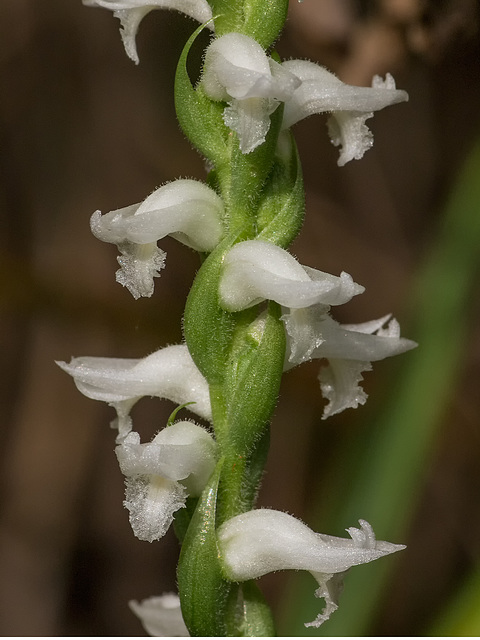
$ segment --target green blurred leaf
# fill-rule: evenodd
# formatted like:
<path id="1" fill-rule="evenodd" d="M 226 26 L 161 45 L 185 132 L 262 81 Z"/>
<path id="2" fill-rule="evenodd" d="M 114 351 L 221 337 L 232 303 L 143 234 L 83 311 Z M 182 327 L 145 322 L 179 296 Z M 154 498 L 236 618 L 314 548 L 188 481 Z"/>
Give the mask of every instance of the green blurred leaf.
<path id="1" fill-rule="evenodd" d="M 469 324 L 469 306 L 480 264 L 480 142 L 469 156 L 454 186 L 432 249 L 420 272 L 413 296 L 416 319 L 409 335 L 421 345 L 412 353 L 402 357 L 404 362 L 386 407 L 372 427 L 368 439 L 363 429 L 362 436 L 338 463 L 341 471 L 331 489 L 331 513 L 326 519 L 331 534 L 354 524 L 359 517 L 369 520 L 380 539 L 402 542 L 420 495 L 419 490 L 425 479 L 437 432 L 454 393 L 461 359 L 466 349 Z M 316 605 L 306 584 L 294 587 L 291 604 L 286 617 L 288 632 L 294 635 L 354 636 L 368 634 L 392 569 L 397 558 L 382 560 L 351 571 L 347 577 L 338 612 L 316 633 L 306 631 L 301 623 L 311 618 Z"/>

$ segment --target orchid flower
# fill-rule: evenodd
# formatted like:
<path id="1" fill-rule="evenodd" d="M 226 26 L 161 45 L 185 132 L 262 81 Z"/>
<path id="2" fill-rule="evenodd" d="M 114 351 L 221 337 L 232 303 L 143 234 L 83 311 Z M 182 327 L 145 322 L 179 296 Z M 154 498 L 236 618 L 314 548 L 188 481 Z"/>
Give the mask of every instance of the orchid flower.
<path id="1" fill-rule="evenodd" d="M 364 288 L 354 282 L 349 274 L 342 272 L 339 277 L 300 265 L 287 251 L 271 243 L 260 240 L 248 240 L 234 245 L 225 256 L 219 290 L 221 306 L 228 311 L 239 311 L 253 306 L 266 299 L 273 300 L 286 307 L 297 309 L 318 305 L 338 305 L 348 302 L 353 296 L 363 292 Z"/>
<path id="2" fill-rule="evenodd" d="M 280 102 L 292 97 L 293 92 L 300 84 L 300 80 L 281 65 L 268 57 L 260 44 L 248 36 L 238 33 L 229 33 L 214 40 L 206 51 L 203 74 L 201 84 L 207 96 L 214 100 L 230 103 L 224 110 L 224 123 L 231 129 L 237 133 L 241 150 L 244 154 L 249 153 L 264 142 L 270 126 L 270 116 L 275 110 Z"/>
<path id="3" fill-rule="evenodd" d="M 116 274 L 116 280 L 128 289 L 137 300 L 141 296 L 150 297 L 154 289 L 153 277 L 159 277 L 159 271 L 163 268 L 166 254 L 156 246 L 156 242 L 168 234 L 197 251 L 210 251 L 218 244 L 223 232 L 222 222 L 223 206 L 221 198 L 206 185 L 197 181 L 184 179 L 169 183 L 156 190 L 141 203 L 112 211 L 104 215 L 98 210 L 92 215 L 90 223 L 92 232 L 99 240 L 116 244 L 122 255 L 117 259 L 121 267 Z"/>
<path id="4" fill-rule="evenodd" d="M 173 520 L 173 513 L 183 507 L 187 496 L 199 496 L 206 484 L 213 470 L 215 463 L 215 442 L 210 434 L 203 428 L 189 421 L 181 421 L 161 430 L 149 444 L 141 444 L 139 434 L 131 431 L 115 449 L 122 473 L 126 476 L 126 497 L 124 504 L 130 513 L 130 522 L 136 538 L 151 542 L 164 536 Z"/>
<path id="5" fill-rule="evenodd" d="M 218 531 L 218 541 L 223 569 L 226 577 L 231 580 L 241 582 L 257 578 L 274 571 L 291 569 L 309 571 L 320 585 L 314 594 L 319 598 L 324 598 L 326 605 L 322 613 L 317 616 L 316 620 L 305 625 L 319 627 L 338 607 L 338 597 L 341 591 L 343 574 L 351 567 L 372 561 L 405 548 L 404 546 L 376 540 L 374 532 L 368 522 L 360 520 L 360 530 L 354 527 L 347 529 L 351 539 L 342 538 L 315 533 L 299 520 L 286 513 L 267 509 L 257 509 L 234 517 L 223 524 Z"/>
<path id="6" fill-rule="evenodd" d="M 397 321 L 388 315 L 379 319 L 360 324 L 342 325 L 331 318 L 326 309 L 318 306 L 300 310 L 290 310 L 282 316 L 287 332 L 287 350 L 285 370 L 311 359 L 322 358 L 328 359 L 328 365 L 322 367 L 319 376 L 323 396 L 329 401 L 324 411 L 323 419 L 347 409 L 366 403 L 367 395 L 359 384 L 363 378 L 361 373 L 371 370 L 371 362 L 379 360 L 408 351 L 416 346 L 416 342 L 400 337 L 400 327 Z"/>
<path id="7" fill-rule="evenodd" d="M 189 633 L 183 620 L 180 604 L 180 600 L 178 594 L 168 593 L 161 596 L 156 596 L 146 599 L 139 603 L 133 600 L 129 602 L 130 608 L 141 621 L 143 626 L 149 635 L 155 637 L 189 637 Z"/>
<path id="8" fill-rule="evenodd" d="M 329 134 L 334 145 L 341 147 L 338 165 L 342 166 L 353 159 L 360 159 L 373 143 L 373 135 L 364 123 L 373 116 L 373 112 L 380 110 L 387 106 L 408 100 L 408 94 L 404 91 L 396 89 L 395 81 L 389 73 L 383 81 L 379 76 L 374 76 L 371 88 L 351 86 L 343 83 L 333 74 L 313 62 L 302 60 L 290 60 L 281 64 L 284 68 L 299 78 L 301 82 L 285 105 L 283 127 L 288 128 L 303 118 L 316 113 L 331 112 L 332 114 L 328 122 Z"/>
<path id="9" fill-rule="evenodd" d="M 132 423 L 129 414 L 132 407 L 143 396 L 155 396 L 170 400 L 180 405 L 192 402 L 185 408 L 208 420 L 212 419 L 208 384 L 194 363 L 186 345 L 173 345 L 157 351 L 142 359 L 129 359 L 94 357 L 85 357 L 73 358 L 70 363 L 56 362 L 60 367 L 74 378 L 75 383 L 80 392 L 92 399 L 104 401 L 116 409 L 117 418 L 111 425 L 118 429 L 117 442 L 121 443 L 132 429 Z"/>
<path id="10" fill-rule="evenodd" d="M 135 64 L 139 63 L 136 45 L 136 36 L 140 22 L 152 10 L 161 8 L 177 10 L 186 15 L 193 18 L 201 23 L 211 20 L 212 15 L 210 6 L 206 0 L 83 0 L 84 5 L 95 7 L 102 7 L 114 11 L 114 16 L 120 20 L 121 24 L 120 31 L 125 50 L 128 56 Z M 209 22 L 208 27 L 213 30 L 213 23 Z"/>

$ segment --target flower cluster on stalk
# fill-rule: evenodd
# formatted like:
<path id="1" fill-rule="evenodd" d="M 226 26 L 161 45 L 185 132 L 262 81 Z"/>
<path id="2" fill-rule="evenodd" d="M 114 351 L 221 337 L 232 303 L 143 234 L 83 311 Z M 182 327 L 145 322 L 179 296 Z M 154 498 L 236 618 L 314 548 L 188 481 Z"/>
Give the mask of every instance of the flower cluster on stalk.
<path id="1" fill-rule="evenodd" d="M 209 424 L 213 423 L 209 384 L 195 363 L 186 344 L 168 346 L 140 360 L 85 357 L 59 363 L 86 396 L 109 403 L 118 415 L 111 425 L 118 430 L 116 454 L 127 483 L 125 503 L 135 536 L 151 542 L 163 536 L 188 496 L 200 497 L 213 471 L 220 452 L 210 429 L 185 420 L 166 425 L 149 443 L 141 443 L 129 414 L 136 401 L 145 396 L 156 396 L 184 406 Z M 389 315 L 361 324 L 341 325 L 331 317 L 331 310 L 365 291 L 348 273 L 333 275 L 300 264 L 287 250 L 271 241 L 253 237 L 236 242 L 223 253 L 216 295 L 221 310 L 233 315 L 270 300 L 280 305 L 286 344 L 284 371 L 313 359 L 322 360 L 319 378 L 321 391 L 327 402 L 323 418 L 364 403 L 368 397 L 360 385 L 363 372 L 370 370 L 372 362 L 410 350 L 416 344 L 400 336 L 399 323 Z M 333 145 L 340 147 L 339 165 L 361 158 L 374 140 L 365 123 L 379 109 L 409 99 L 388 73 L 385 80 L 374 76 L 371 88 L 349 86 L 322 67 L 305 60 L 276 61 L 256 40 L 242 33 L 228 33 L 213 39 L 206 51 L 202 75 L 197 88 L 213 103 L 221 105 L 224 126 L 237 140 L 241 154 L 250 155 L 264 143 L 271 126 L 271 117 L 282 104 L 283 112 L 278 142 L 278 156 L 290 127 L 303 118 L 318 113 L 329 113 L 328 129 Z M 291 515 L 268 509 L 254 509 L 224 521 L 216 535 L 224 579 L 241 583 L 281 569 L 309 570 L 319 585 L 315 595 L 326 600 L 323 612 L 307 626 L 320 626 L 337 608 L 343 573 L 352 567 L 400 550 L 403 546 L 377 540 L 369 523 L 360 519 L 360 528 L 348 528 L 350 540 L 316 533 Z M 215 188 L 194 180 L 179 179 L 154 190 L 143 202 L 105 213 L 97 211 L 91 216 L 91 230 L 98 239 L 117 245 L 120 253 L 116 278 L 136 298 L 153 295 L 155 280 L 165 265 L 166 254 L 156 243 L 168 235 L 206 256 L 217 248 L 229 229 L 225 204 Z M 175 9 L 205 24 L 214 32 L 211 7 L 206 0 L 83 0 L 84 4 L 111 9 L 120 20 L 122 38 L 128 56 L 137 63 L 136 34 L 142 18 L 155 8 Z M 177 596 L 169 594 L 130 605 L 151 635 L 187 635 Z"/>

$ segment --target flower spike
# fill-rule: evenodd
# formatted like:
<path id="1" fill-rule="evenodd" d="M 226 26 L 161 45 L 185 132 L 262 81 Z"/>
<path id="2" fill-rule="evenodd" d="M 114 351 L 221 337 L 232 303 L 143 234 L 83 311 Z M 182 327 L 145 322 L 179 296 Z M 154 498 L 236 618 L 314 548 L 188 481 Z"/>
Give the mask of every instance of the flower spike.
<path id="1" fill-rule="evenodd" d="M 154 9 L 171 9 L 176 10 L 203 23 L 212 19 L 211 7 L 206 0 L 83 0 L 84 5 L 95 7 L 100 7 L 112 10 L 121 23 L 120 32 L 127 56 L 136 64 L 140 63 L 136 46 L 136 36 L 141 20 Z M 208 27 L 213 30 L 213 23 L 209 22 Z"/>
<path id="2" fill-rule="evenodd" d="M 118 416 L 112 425 L 119 430 L 117 441 L 121 442 L 132 429 L 129 413 L 134 404 L 143 396 L 153 396 L 168 399 L 178 404 L 195 403 L 185 406 L 188 410 L 208 420 L 212 419 L 208 384 L 194 363 L 185 345 L 173 345 L 157 351 L 143 359 L 129 359 L 94 357 L 85 357 L 73 358 L 70 363 L 56 362 L 62 369 L 72 376 L 78 389 L 89 398 L 104 401 L 115 408 Z"/>
<path id="3" fill-rule="evenodd" d="M 183 179 L 169 183 L 156 190 L 141 203 L 112 211 L 102 216 L 100 210 L 93 213 L 90 223 L 92 232 L 99 240 L 116 244 L 122 255 L 117 259 L 121 267 L 116 274 L 117 281 L 128 289 L 136 299 L 140 297 L 149 297 L 153 294 L 154 286 L 153 280 L 164 266 L 166 254 L 156 246 L 156 242 L 168 234 L 184 244 L 198 251 L 210 251 L 218 244 L 223 232 L 222 220 L 223 212 L 223 203 L 220 197 L 206 185 L 198 181 Z"/>
<path id="4" fill-rule="evenodd" d="M 360 519 L 360 529 L 352 528 L 347 529 L 352 539 L 347 539 L 315 533 L 299 520 L 285 513 L 268 509 L 257 509 L 234 517 L 223 524 L 218 531 L 218 541 L 225 575 L 231 580 L 240 582 L 257 578 L 274 571 L 292 569 L 310 571 L 320 586 L 315 593 L 316 597 L 325 599 L 326 607 L 316 620 L 305 625 L 318 627 L 329 618 L 331 614 L 338 606 L 338 597 L 341 590 L 343 573 L 353 566 L 367 563 L 405 548 L 405 546 L 377 540 L 371 527 L 366 521 Z"/>
<path id="5" fill-rule="evenodd" d="M 285 104 L 283 126 L 287 129 L 303 118 L 316 113 L 331 112 L 332 114 L 328 122 L 329 133 L 333 144 L 341 147 L 338 165 L 342 166 L 353 159 L 360 159 L 373 143 L 373 136 L 365 124 L 366 120 L 373 117 L 373 113 L 387 106 L 408 100 L 408 94 L 402 90 L 397 90 L 392 76 L 388 73 L 384 81 L 378 76 L 374 76 L 371 88 L 351 86 L 343 83 L 333 74 L 313 62 L 302 60 L 291 60 L 283 63 L 283 67 L 300 78 L 301 84 Z"/>

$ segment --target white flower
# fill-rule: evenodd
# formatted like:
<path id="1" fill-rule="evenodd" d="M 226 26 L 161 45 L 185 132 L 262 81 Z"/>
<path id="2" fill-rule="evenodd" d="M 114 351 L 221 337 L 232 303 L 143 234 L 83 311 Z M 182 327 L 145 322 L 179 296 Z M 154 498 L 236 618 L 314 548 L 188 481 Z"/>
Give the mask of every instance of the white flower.
<path id="1" fill-rule="evenodd" d="M 146 599 L 139 603 L 133 600 L 129 602 L 130 608 L 141 621 L 145 629 L 150 636 L 157 637 L 188 637 L 189 633 L 183 620 L 180 604 L 180 600 L 177 594 L 168 593 L 161 596 L 156 596 Z"/>
<path id="2" fill-rule="evenodd" d="M 114 16 L 121 20 L 120 31 L 125 50 L 129 58 L 137 64 L 139 63 L 135 39 L 141 20 L 152 10 L 161 8 L 177 10 L 203 23 L 212 19 L 211 7 L 206 0 L 83 0 L 83 5 L 106 8 L 114 11 Z M 213 23 L 209 23 L 209 28 L 213 30 Z"/>
<path id="3" fill-rule="evenodd" d="M 366 323 L 350 325 L 341 325 L 329 316 L 324 306 L 300 310 L 291 310 L 282 316 L 287 332 L 287 349 L 285 370 L 314 358 L 328 358 L 328 365 L 322 367 L 319 376 L 323 396 L 329 401 L 323 413 L 323 419 L 349 408 L 354 408 L 366 402 L 367 395 L 359 385 L 363 372 L 371 370 L 371 362 L 402 353 L 416 347 L 416 342 L 400 337 L 400 327 L 397 321 L 389 315 Z"/>
<path id="4" fill-rule="evenodd" d="M 253 306 L 266 299 L 273 300 L 286 307 L 297 309 L 321 303 L 323 305 L 338 305 L 349 301 L 353 296 L 363 292 L 364 288 L 354 282 L 349 274 L 344 272 L 338 277 L 300 265 L 287 251 L 271 243 L 259 240 L 250 240 L 236 244 L 225 256 L 219 290 L 221 306 L 228 311 L 238 311 Z"/>
<path id="5" fill-rule="evenodd" d="M 264 142 L 270 126 L 270 116 L 276 109 L 280 101 L 285 101 L 300 84 L 299 79 L 267 56 L 260 44 L 248 36 L 237 33 L 229 33 L 214 40 L 206 52 L 201 83 L 205 92 L 212 100 L 229 102 L 224 112 L 224 123 L 238 135 L 240 148 L 243 153 L 248 153 Z"/>
<path id="6" fill-rule="evenodd" d="M 318 627 L 329 618 L 331 613 L 338 608 L 338 597 L 341 590 L 342 574 L 351 567 L 372 561 L 405 548 L 404 546 L 376 540 L 373 530 L 365 520 L 359 520 L 361 529 L 351 528 L 347 529 L 351 539 L 347 539 L 315 533 L 299 520 L 285 513 L 267 509 L 259 509 L 242 514 L 227 521 L 218 529 L 218 541 L 225 574 L 231 581 L 244 581 L 258 578 L 273 571 L 290 569 L 310 571 L 320 586 L 314 594 L 325 599 L 326 607 L 316 620 L 305 625 Z"/>
<path id="7" fill-rule="evenodd" d="M 124 504 L 130 513 L 129 519 L 136 538 L 151 542 L 164 536 L 173 520 L 173 514 L 185 505 L 185 500 L 188 495 L 199 496 L 206 484 L 215 466 L 215 441 L 203 428 L 189 421 L 181 421 L 163 429 L 147 444 L 141 444 L 139 434 L 131 431 L 115 449 L 122 473 L 126 476 L 126 497 Z"/>
<path id="8" fill-rule="evenodd" d="M 343 83 L 332 73 L 310 61 L 297 60 L 283 62 L 283 67 L 300 78 L 301 83 L 285 105 L 283 127 L 288 128 L 303 118 L 316 113 L 331 112 L 332 114 L 328 122 L 329 133 L 333 144 L 341 147 L 338 165 L 342 166 L 352 159 L 360 159 L 373 143 L 373 136 L 365 124 L 366 120 L 372 117 L 374 112 L 394 104 L 408 100 L 408 94 L 404 91 L 396 89 L 393 77 L 388 73 L 384 82 L 379 76 L 374 76 L 371 88 L 351 86 Z"/>
<path id="9" fill-rule="evenodd" d="M 94 357 L 85 357 L 73 358 L 70 363 L 56 362 L 60 367 L 72 376 L 78 389 L 89 398 L 104 401 L 115 408 L 118 416 L 112 425 L 119 430 L 117 442 L 122 442 L 124 437 L 130 432 L 132 427 L 129 413 L 134 404 L 143 396 L 155 396 L 170 400 L 180 405 L 190 402 L 194 403 L 185 408 L 205 419 L 211 420 L 211 410 L 208 384 L 194 363 L 186 345 L 173 345 L 157 351 L 142 359 L 129 359 Z"/>
<path id="10" fill-rule="evenodd" d="M 99 210 L 92 215 L 90 222 L 92 233 L 102 241 L 116 244 L 122 255 L 117 258 L 121 268 L 116 274 L 117 281 L 128 288 L 135 298 L 152 296 L 154 288 L 153 278 L 159 276 L 159 270 L 163 268 L 166 254 L 155 246 L 158 240 L 168 235 L 199 251 L 210 251 L 218 244 L 223 232 L 222 220 L 223 212 L 223 203 L 220 197 L 206 185 L 198 181 L 185 179 L 169 183 L 156 190 L 141 203 L 112 211 L 102 216 Z"/>

